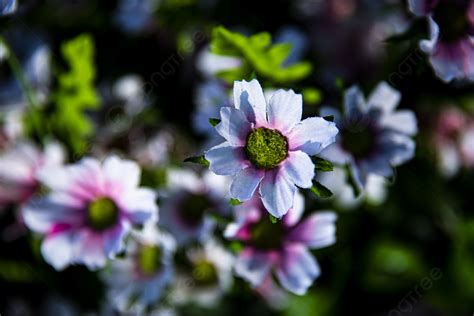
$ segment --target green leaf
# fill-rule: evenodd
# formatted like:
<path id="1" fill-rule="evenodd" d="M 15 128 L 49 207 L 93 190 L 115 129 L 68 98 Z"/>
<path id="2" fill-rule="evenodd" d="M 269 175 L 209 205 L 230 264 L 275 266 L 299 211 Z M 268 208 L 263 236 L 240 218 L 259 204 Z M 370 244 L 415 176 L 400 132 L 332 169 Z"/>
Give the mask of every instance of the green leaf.
<path id="1" fill-rule="evenodd" d="M 351 169 L 349 165 L 346 165 L 345 167 L 347 174 L 348 178 L 348 182 L 351 187 L 352 187 L 354 191 L 354 194 L 357 198 L 362 192 L 362 190 L 357 183 Z"/>
<path id="2" fill-rule="evenodd" d="M 185 159 L 184 162 L 188 162 L 192 163 L 199 164 L 205 167 L 209 167 L 209 161 L 206 160 L 204 155 L 200 155 L 202 156 L 196 156 L 190 157 Z"/>
<path id="3" fill-rule="evenodd" d="M 269 214 L 269 218 L 271 223 L 274 224 L 276 224 L 279 220 L 278 218 L 273 216 L 274 215 Z"/>
<path id="4" fill-rule="evenodd" d="M 312 158 L 314 165 L 315 163 L 315 170 L 318 171 L 326 172 L 333 171 L 333 166 L 332 162 L 329 161 L 318 157 L 314 157 Z"/>
<path id="5" fill-rule="evenodd" d="M 311 73 L 312 69 L 311 65 L 306 62 L 302 62 L 285 67 L 284 62 L 287 58 L 291 49 L 291 45 L 287 44 L 271 44 L 271 38 L 270 34 L 264 32 L 248 37 L 236 32 L 232 32 L 221 26 L 213 28 L 211 44 L 211 51 L 216 54 L 231 56 L 242 58 L 242 65 L 233 69 L 218 73 L 219 77 L 228 82 L 233 82 L 234 80 L 249 79 L 252 72 L 255 72 L 259 78 L 263 78 L 277 84 L 283 84 L 304 79 Z"/>
<path id="6" fill-rule="evenodd" d="M 241 202 L 241 201 L 237 199 L 232 198 L 229 200 L 229 204 L 232 206 L 237 206 L 242 204 L 244 202 Z"/>
<path id="7" fill-rule="evenodd" d="M 210 118 L 209 121 L 210 124 L 214 127 L 222 121 L 219 119 L 214 118 Z"/>
<path id="8" fill-rule="evenodd" d="M 61 45 L 61 53 L 69 68 L 67 71 L 60 72 L 58 76 L 58 90 L 53 94 L 54 109 L 50 116 L 50 127 L 57 136 L 69 145 L 74 153 L 84 153 L 87 143 L 87 138 L 93 135 L 95 129 L 92 121 L 87 114 L 88 110 L 98 109 L 100 105 L 100 100 L 95 88 L 96 70 L 94 62 L 95 49 L 94 48 L 94 42 L 91 36 L 87 34 L 83 34 L 73 39 L 65 42 Z"/>
<path id="9" fill-rule="evenodd" d="M 320 101 L 321 103 L 322 96 L 321 91 L 317 89 L 313 88 L 304 88 L 302 91 L 303 96 L 305 104 L 309 104 L 314 105 L 319 103 Z"/>
<path id="10" fill-rule="evenodd" d="M 322 198 L 328 198 L 332 196 L 333 195 L 331 191 L 320 183 L 314 180 L 313 183 L 313 187 L 310 189 L 317 197 Z"/>
<path id="11" fill-rule="evenodd" d="M 334 116 L 332 115 L 328 115 L 330 116 L 324 116 L 323 119 L 325 119 L 327 121 L 334 122 Z"/>

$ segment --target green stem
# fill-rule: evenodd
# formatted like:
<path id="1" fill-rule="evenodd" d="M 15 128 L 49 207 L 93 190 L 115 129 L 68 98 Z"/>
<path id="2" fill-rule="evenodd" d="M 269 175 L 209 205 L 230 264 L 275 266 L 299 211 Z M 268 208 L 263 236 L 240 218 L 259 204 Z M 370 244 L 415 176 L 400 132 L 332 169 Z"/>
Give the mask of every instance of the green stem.
<path id="1" fill-rule="evenodd" d="M 38 110 L 39 108 L 39 104 L 36 99 L 36 96 L 33 89 L 28 81 L 26 77 L 19 61 L 13 51 L 4 37 L 0 34 L 0 45 L 4 45 L 7 53 L 7 61 L 15 77 L 18 81 L 22 89 L 26 96 L 29 105 L 30 111 L 30 115 L 32 122 L 33 128 L 42 136 L 42 131 L 41 120 Z"/>

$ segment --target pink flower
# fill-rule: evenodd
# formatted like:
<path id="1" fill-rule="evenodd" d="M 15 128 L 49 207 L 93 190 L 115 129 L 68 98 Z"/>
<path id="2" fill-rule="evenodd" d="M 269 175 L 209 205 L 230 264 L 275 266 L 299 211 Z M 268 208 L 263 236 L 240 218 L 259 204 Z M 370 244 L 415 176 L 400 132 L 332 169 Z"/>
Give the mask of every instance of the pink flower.
<path id="1" fill-rule="evenodd" d="M 319 153 L 330 144 L 334 142 L 338 131 L 334 124 L 318 117 L 308 118 L 302 121 L 302 96 L 290 91 L 278 90 L 272 95 L 267 104 L 261 87 L 257 80 L 249 82 L 243 81 L 234 83 L 234 107 L 222 107 L 220 111 L 221 122 L 216 126 L 216 130 L 226 141 L 219 145 L 212 148 L 206 152 L 205 157 L 210 163 L 210 170 L 219 175 L 230 175 L 234 176 L 230 191 L 231 197 L 243 201 L 249 200 L 259 187 L 259 194 L 266 209 L 274 216 L 280 218 L 292 207 L 297 186 L 303 188 L 311 188 L 314 175 L 314 165 L 310 157 Z"/>
<path id="2" fill-rule="evenodd" d="M 155 193 L 149 189 L 139 187 L 140 173 L 139 167 L 136 163 L 113 156 L 106 159 L 103 163 L 91 158 L 86 158 L 74 165 L 49 169 L 39 174 L 41 182 L 52 191 L 44 197 L 33 199 L 23 208 L 23 216 L 26 224 L 31 230 L 46 235 L 41 247 L 42 256 L 56 269 L 61 270 L 72 264 L 84 264 L 91 269 L 96 269 L 105 265 L 107 258 L 111 258 L 124 248 L 124 237 L 129 233 L 132 224 L 142 224 L 147 220 L 157 216 L 157 207 L 155 203 Z"/>
<path id="3" fill-rule="evenodd" d="M 317 249 L 329 246 L 335 243 L 335 226 L 336 214 L 329 211 L 316 213 L 300 221 L 303 211 L 303 199 L 301 195 L 297 195 L 294 206 L 282 220 L 275 223 L 271 223 L 261 202 L 255 198 L 243 204 L 237 208 L 237 222 L 229 225 L 226 230 L 225 235 L 228 239 L 239 240 L 244 244 L 244 248 L 240 253 L 237 260 L 235 269 L 237 274 L 247 280 L 255 287 L 263 286 L 274 270 L 278 281 L 285 289 L 299 295 L 303 295 L 321 273 L 317 262 L 308 249 Z"/>
<path id="4" fill-rule="evenodd" d="M 430 62 L 438 77 L 444 81 L 448 82 L 454 79 L 463 79 L 474 80 L 474 37 L 472 31 L 474 27 L 474 0 L 455 1 L 447 0 L 409 0 L 409 7 L 412 12 L 419 16 L 427 16 L 430 28 L 430 40 L 421 40 L 420 45 L 421 49 L 430 56 Z"/>
<path id="5" fill-rule="evenodd" d="M 30 143 L 19 143 L 12 147 L 7 149 L 7 151 L 0 156 L 0 209 L 10 204 L 16 203 L 21 204 L 29 200 L 37 191 L 39 184 L 37 176 L 40 171 L 53 166 L 58 166 L 62 164 L 64 159 L 64 154 L 63 150 L 58 144 L 54 143 L 48 144 L 43 152 Z"/>

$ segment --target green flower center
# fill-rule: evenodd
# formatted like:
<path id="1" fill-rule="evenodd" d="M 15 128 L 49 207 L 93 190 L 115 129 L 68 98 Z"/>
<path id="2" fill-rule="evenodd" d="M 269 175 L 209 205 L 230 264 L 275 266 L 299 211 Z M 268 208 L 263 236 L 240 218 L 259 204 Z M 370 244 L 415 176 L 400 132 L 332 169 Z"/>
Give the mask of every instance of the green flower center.
<path id="1" fill-rule="evenodd" d="M 341 131 L 342 139 L 342 147 L 353 155 L 356 159 L 366 157 L 371 154 L 375 146 L 375 142 L 374 131 L 370 127 L 359 130 L 346 130 Z"/>
<path id="2" fill-rule="evenodd" d="M 450 42 L 458 40 L 469 33 L 471 27 L 468 18 L 467 14 L 469 3 L 471 1 L 454 2 L 456 1 L 441 1 L 436 7 L 434 13 L 433 18 L 439 26 L 440 32 L 440 40 L 444 42 Z"/>
<path id="3" fill-rule="evenodd" d="M 203 285 L 203 286 L 215 284 L 218 280 L 218 276 L 216 268 L 214 264 L 206 260 L 204 260 L 197 262 L 194 266 L 192 271 L 192 275 L 194 279 L 199 285 Z"/>
<path id="4" fill-rule="evenodd" d="M 141 273 L 146 276 L 150 276 L 154 274 L 161 269 L 162 265 L 161 259 L 162 257 L 162 252 L 160 247 L 156 246 L 149 245 L 145 245 L 139 250 L 138 257 L 138 266 Z"/>
<path id="5" fill-rule="evenodd" d="M 93 229 L 101 231 L 111 227 L 117 222 L 119 213 L 118 207 L 116 205 L 112 200 L 106 197 L 102 197 L 95 200 L 89 204 L 88 209 L 88 223 Z"/>
<path id="6" fill-rule="evenodd" d="M 184 222 L 190 226 L 196 226 L 201 223 L 206 212 L 212 207 L 212 203 L 206 195 L 200 194 L 191 194 L 186 198 L 182 201 L 180 208 L 180 217 Z"/>
<path id="7" fill-rule="evenodd" d="M 281 247 L 285 231 L 280 221 L 275 223 L 272 223 L 269 218 L 264 217 L 251 228 L 251 245 L 259 249 L 267 250 L 274 249 L 278 249 Z"/>
<path id="8" fill-rule="evenodd" d="M 245 150 L 246 155 L 253 165 L 260 169 L 271 169 L 275 167 L 288 156 L 288 143 L 286 138 L 279 131 L 266 128 L 256 128 L 248 135 Z"/>

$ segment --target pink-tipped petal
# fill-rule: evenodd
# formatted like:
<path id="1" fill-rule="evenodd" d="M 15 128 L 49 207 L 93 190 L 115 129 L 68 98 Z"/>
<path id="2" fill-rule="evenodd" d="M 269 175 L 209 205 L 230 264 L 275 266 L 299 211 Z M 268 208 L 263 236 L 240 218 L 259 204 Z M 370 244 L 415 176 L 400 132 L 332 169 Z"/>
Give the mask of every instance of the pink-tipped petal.
<path id="1" fill-rule="evenodd" d="M 140 168 L 137 163 L 129 160 L 123 160 L 116 156 L 112 156 L 103 161 L 103 170 L 104 178 L 107 187 L 113 185 L 115 186 L 120 185 L 125 192 L 134 189 L 139 186 L 140 176 Z"/>
<path id="2" fill-rule="evenodd" d="M 246 139 L 251 130 L 251 124 L 247 120 L 243 112 L 232 107 L 222 107 L 220 111 L 221 121 L 216 127 L 216 131 L 230 143 L 235 146 L 244 146 L 246 142 Z"/>
<path id="3" fill-rule="evenodd" d="M 300 150 L 311 156 L 320 153 L 325 148 L 334 142 L 338 131 L 336 124 L 319 117 L 311 117 L 313 118 L 308 118 L 302 121 L 295 126 L 288 137 L 290 150 L 295 151 Z"/>
<path id="4" fill-rule="evenodd" d="M 281 257 L 281 261 L 276 271 L 277 277 L 282 286 L 293 293 L 300 295 L 304 295 L 309 287 L 311 286 L 314 281 L 320 274 L 320 269 L 318 264 L 314 257 L 310 253 L 304 245 L 291 245 L 286 247 Z"/>
<path id="5" fill-rule="evenodd" d="M 337 217 L 335 213 L 327 211 L 328 212 L 319 212 L 310 216 L 292 230 L 287 239 L 294 242 L 300 242 L 314 249 L 326 247 L 335 243 L 336 239 L 336 229 L 335 222 Z"/>
<path id="6" fill-rule="evenodd" d="M 281 174 L 277 168 L 266 172 L 265 176 L 260 185 L 260 194 L 264 205 L 268 212 L 275 217 L 280 218 L 287 213 L 289 209 L 293 206 L 294 197 L 296 192 L 296 188 L 293 182 L 288 179 Z"/>
<path id="7" fill-rule="evenodd" d="M 268 114 L 268 122 L 270 126 L 285 134 L 291 131 L 294 126 L 301 121 L 302 113 L 302 97 L 300 94 L 296 94 L 291 90 L 287 91 L 283 90 L 278 90 L 271 96 L 267 110 Z"/>
<path id="8" fill-rule="evenodd" d="M 250 199 L 253 195 L 257 187 L 265 175 L 265 171 L 250 167 L 240 171 L 236 176 L 233 181 L 230 188 L 230 192 L 232 197 L 241 201 L 245 201 Z"/>
<path id="9" fill-rule="evenodd" d="M 243 147 L 233 147 L 229 142 L 225 142 L 212 148 L 205 153 L 205 158 L 209 161 L 210 165 L 210 170 L 216 174 L 221 175 L 233 175 L 248 166 L 249 163 L 245 160 L 244 155 Z"/>
<path id="10" fill-rule="evenodd" d="M 253 80 L 249 82 L 244 80 L 242 81 L 234 81 L 234 89 L 233 93 L 234 97 L 234 103 L 235 107 L 245 113 L 248 121 L 257 125 L 256 127 L 265 126 L 267 122 L 266 117 L 266 103 L 262 88 L 257 80 Z"/>
<path id="11" fill-rule="evenodd" d="M 281 167 L 280 171 L 284 177 L 290 180 L 296 185 L 301 188 L 310 188 L 312 185 L 312 180 L 315 174 L 314 165 L 310 157 L 305 153 L 301 151 L 291 151 Z"/>

